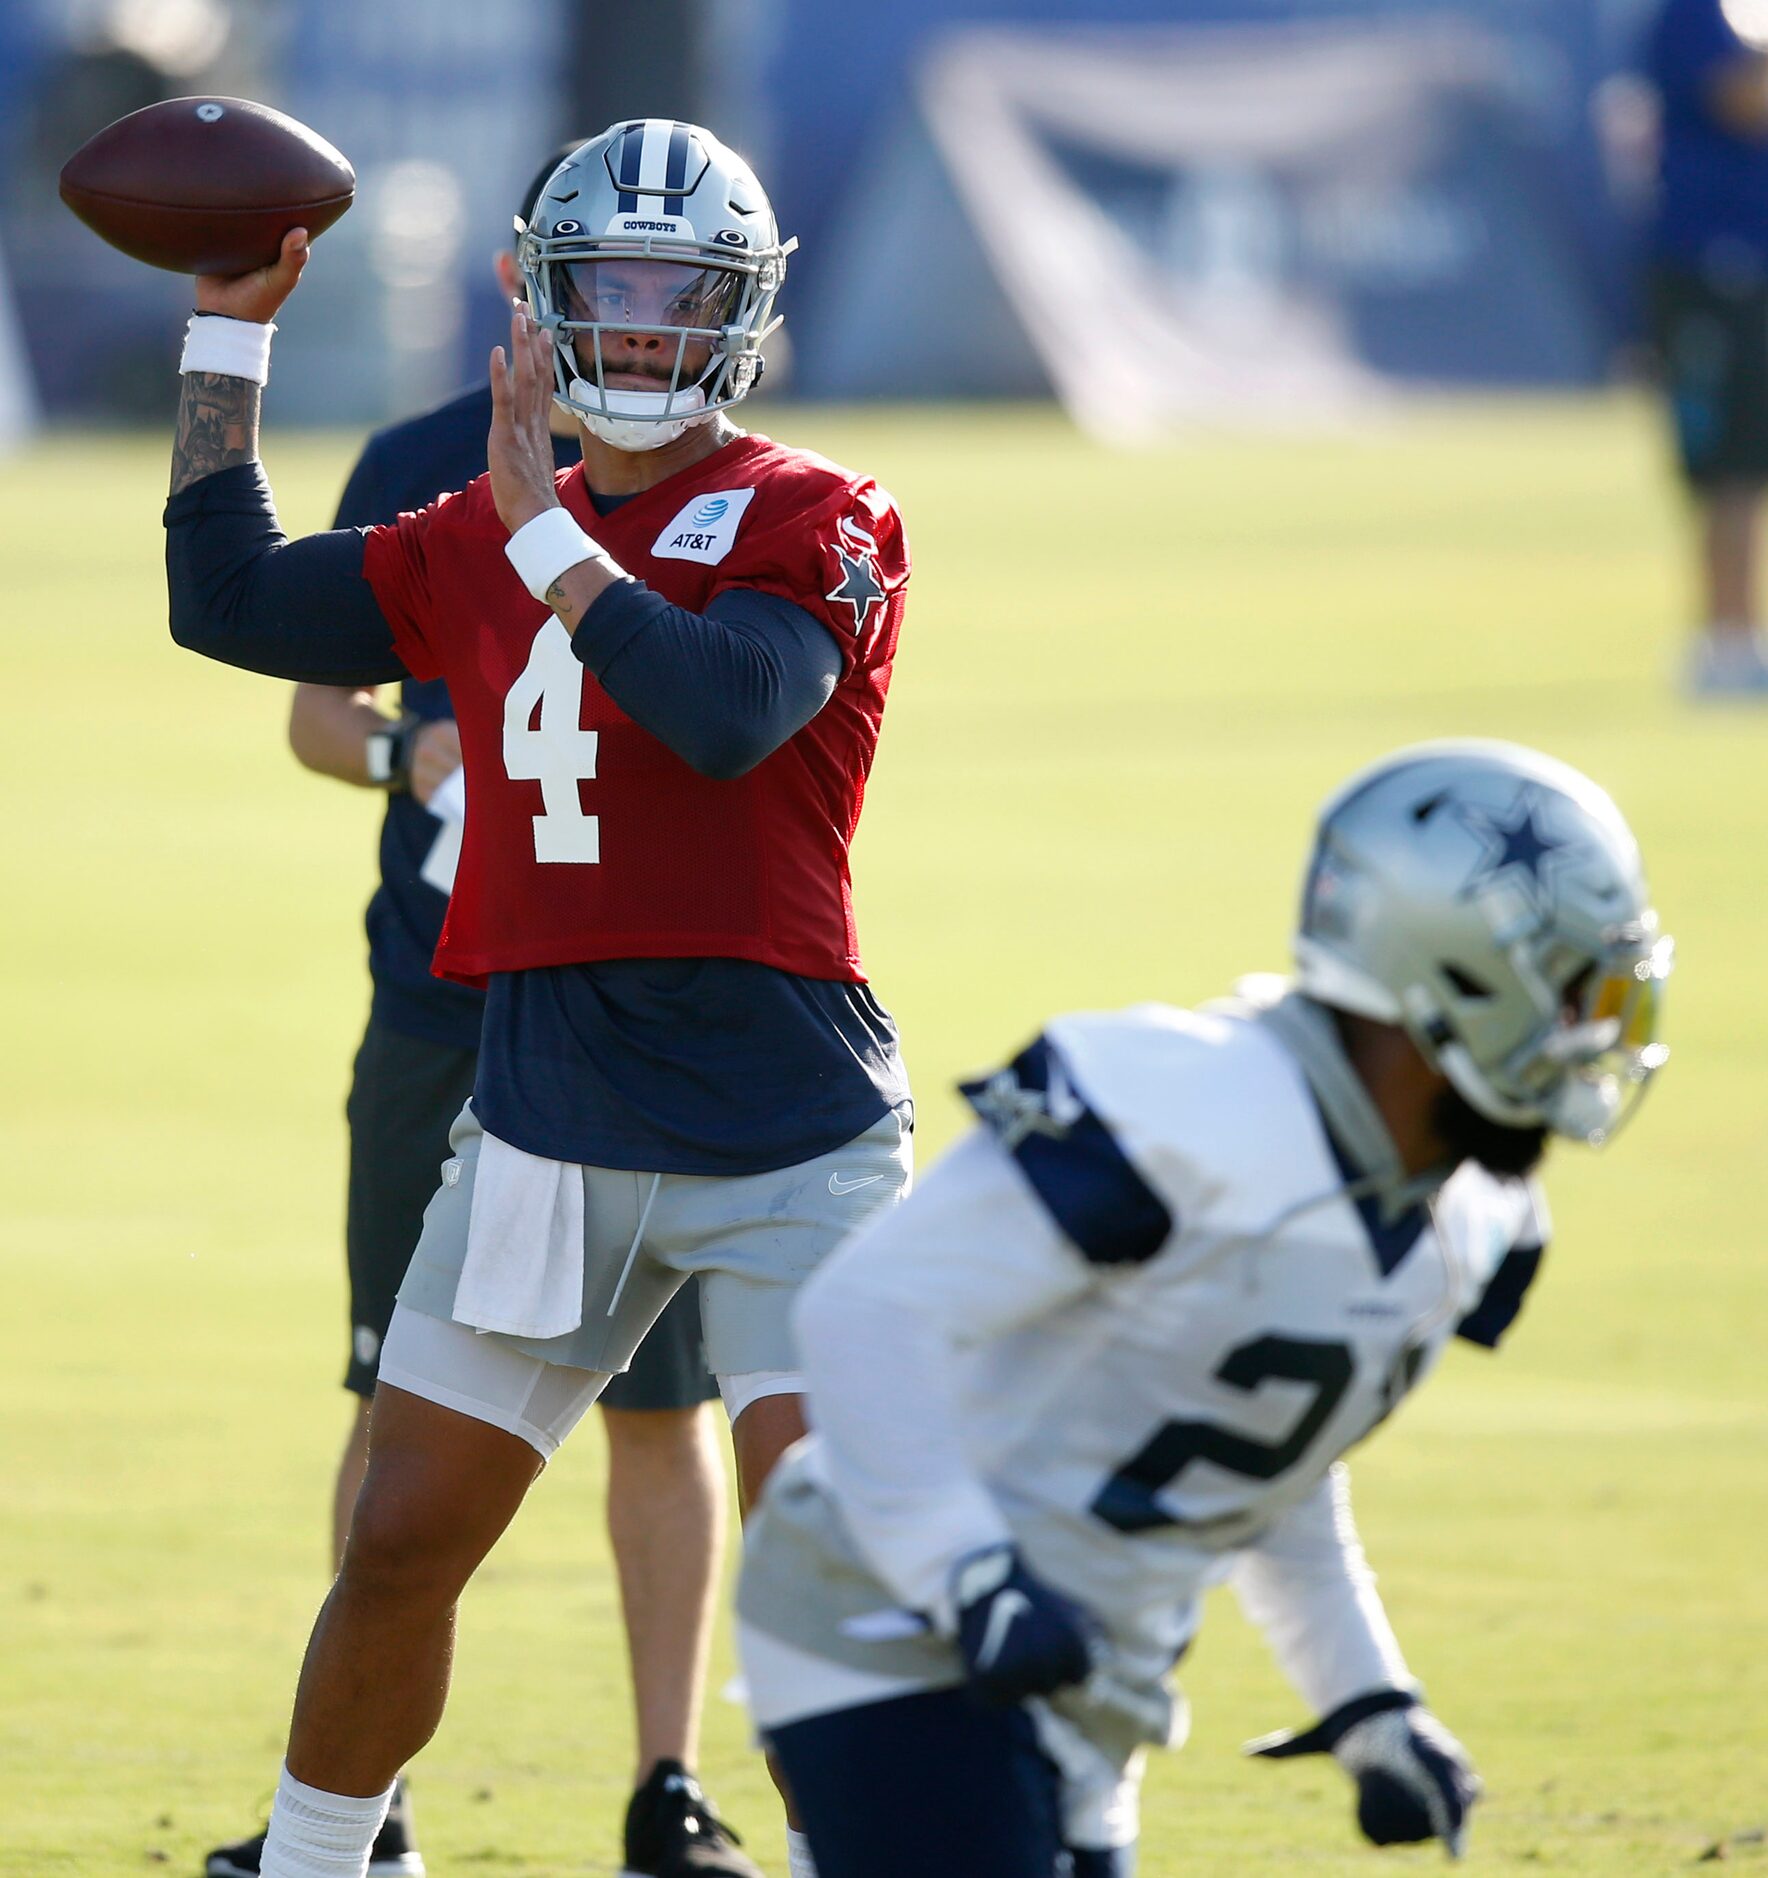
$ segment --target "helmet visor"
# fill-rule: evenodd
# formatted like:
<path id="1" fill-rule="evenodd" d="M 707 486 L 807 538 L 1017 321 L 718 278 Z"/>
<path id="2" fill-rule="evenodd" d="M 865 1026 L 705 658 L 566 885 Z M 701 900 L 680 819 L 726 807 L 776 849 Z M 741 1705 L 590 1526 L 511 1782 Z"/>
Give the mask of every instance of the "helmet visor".
<path id="1" fill-rule="evenodd" d="M 1630 1055 L 1644 1056 L 1658 1050 L 1656 1039 L 1661 1017 L 1665 982 L 1673 965 L 1673 942 L 1666 937 L 1657 941 L 1651 952 L 1623 967 L 1612 968 L 1595 981 L 1589 994 L 1588 1021 L 1613 1031 L 1614 1047 Z"/>
<path id="2" fill-rule="evenodd" d="M 615 258 L 554 263 L 555 308 L 568 326 L 631 329 L 668 333 L 686 330 L 716 337 L 736 316 L 745 277 L 731 270 L 652 258 Z"/>
<path id="3" fill-rule="evenodd" d="M 1594 1141 L 1611 1138 L 1630 1117 L 1653 1075 L 1667 1059 L 1670 1051 L 1658 1039 L 1666 983 L 1674 963 L 1674 943 L 1668 936 L 1656 939 L 1644 952 L 1634 949 L 1601 962 L 1587 979 L 1575 1021 L 1562 1028 L 1557 1038 L 1568 1073 L 1569 1096 L 1563 1097 L 1581 1113 L 1601 1114 L 1605 1119 L 1596 1128 L 1578 1129 Z"/>

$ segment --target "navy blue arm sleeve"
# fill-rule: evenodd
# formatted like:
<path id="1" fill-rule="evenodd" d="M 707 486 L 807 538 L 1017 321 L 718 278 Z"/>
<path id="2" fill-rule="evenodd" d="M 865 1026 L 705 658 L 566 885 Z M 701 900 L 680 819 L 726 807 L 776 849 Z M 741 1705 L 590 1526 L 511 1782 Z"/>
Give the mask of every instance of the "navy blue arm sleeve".
<path id="1" fill-rule="evenodd" d="M 590 607 L 572 637 L 573 650 L 622 709 L 696 770 L 715 779 L 733 779 L 754 767 L 810 721 L 832 694 L 842 669 L 840 649 L 826 626 L 792 602 L 753 590 L 731 589 L 717 596 L 704 615 L 675 606 L 635 580 L 610 586 Z"/>
<path id="2" fill-rule="evenodd" d="M 363 574 L 363 536 L 356 528 L 288 540 L 281 530 L 263 467 L 256 462 L 217 472 L 173 496 L 166 505 L 167 569 L 171 634 L 179 645 L 230 665 L 290 680 L 335 685 L 371 685 L 406 677 L 386 621 Z"/>

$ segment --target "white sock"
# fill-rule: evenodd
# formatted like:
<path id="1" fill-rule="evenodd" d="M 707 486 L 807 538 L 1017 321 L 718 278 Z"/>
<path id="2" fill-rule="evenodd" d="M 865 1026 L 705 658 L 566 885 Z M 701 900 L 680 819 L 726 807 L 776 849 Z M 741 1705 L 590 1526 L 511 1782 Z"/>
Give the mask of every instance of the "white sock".
<path id="1" fill-rule="evenodd" d="M 789 1878 L 818 1878 L 807 1835 L 788 1827 L 785 1834 L 787 1850 Z"/>
<path id="2" fill-rule="evenodd" d="M 261 1864 L 261 1878 L 365 1878 L 372 1845 L 386 1817 L 394 1788 L 378 1796 L 360 1797 L 329 1793 L 308 1786 L 291 1776 L 285 1765 L 281 1772 Z"/>

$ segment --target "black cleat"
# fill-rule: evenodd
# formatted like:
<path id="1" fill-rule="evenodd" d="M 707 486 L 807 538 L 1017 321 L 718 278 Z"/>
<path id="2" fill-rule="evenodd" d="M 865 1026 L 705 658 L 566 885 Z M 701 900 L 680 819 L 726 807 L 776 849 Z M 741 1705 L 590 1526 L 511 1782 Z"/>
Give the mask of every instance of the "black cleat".
<path id="1" fill-rule="evenodd" d="M 412 1813 L 404 1777 L 398 1779 L 388 1816 L 372 1846 L 367 1878 L 425 1878 L 426 1866 L 415 1845 Z M 216 1849 L 207 1856 L 204 1878 L 259 1878 L 267 1829 L 243 1841 Z"/>
<path id="2" fill-rule="evenodd" d="M 621 1878 L 764 1878 L 758 1867 L 738 1849 L 739 1836 L 719 1819 L 694 1777 L 677 1761 L 660 1761 L 630 1800 L 625 1823 L 625 1865 Z"/>

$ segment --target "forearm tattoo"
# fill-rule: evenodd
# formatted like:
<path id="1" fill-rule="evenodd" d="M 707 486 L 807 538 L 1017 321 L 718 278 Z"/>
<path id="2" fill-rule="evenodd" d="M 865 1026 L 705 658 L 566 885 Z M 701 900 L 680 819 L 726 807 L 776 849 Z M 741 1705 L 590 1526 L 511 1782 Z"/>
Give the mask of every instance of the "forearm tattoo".
<path id="1" fill-rule="evenodd" d="M 220 470 L 257 460 L 261 388 L 248 379 L 193 371 L 183 375 L 172 459 L 170 494 L 175 495 L 192 484 Z"/>
<path id="2" fill-rule="evenodd" d="M 567 628 L 574 628 L 578 618 L 577 604 L 567 595 L 562 576 L 550 585 L 545 594 L 545 602 Z"/>

